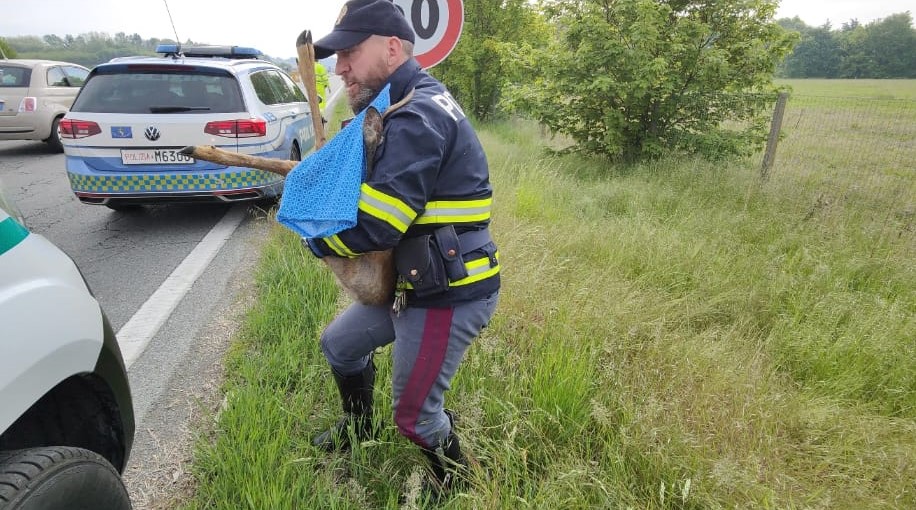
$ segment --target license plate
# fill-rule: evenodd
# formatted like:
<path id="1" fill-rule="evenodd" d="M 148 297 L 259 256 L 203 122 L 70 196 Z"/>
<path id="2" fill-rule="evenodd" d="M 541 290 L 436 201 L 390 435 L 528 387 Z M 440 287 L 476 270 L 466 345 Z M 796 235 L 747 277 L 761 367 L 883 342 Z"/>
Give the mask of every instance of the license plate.
<path id="1" fill-rule="evenodd" d="M 181 154 L 178 150 L 172 149 L 150 149 L 146 150 L 121 150 L 122 163 L 126 165 L 159 164 L 163 164 L 167 165 L 172 164 L 192 164 L 196 161 L 188 156 Z"/>

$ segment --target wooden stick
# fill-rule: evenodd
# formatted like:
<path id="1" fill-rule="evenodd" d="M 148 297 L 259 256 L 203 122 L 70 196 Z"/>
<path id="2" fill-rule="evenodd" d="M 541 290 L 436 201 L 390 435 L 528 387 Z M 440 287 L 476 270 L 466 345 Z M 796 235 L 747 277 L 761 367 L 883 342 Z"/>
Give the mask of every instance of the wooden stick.
<path id="1" fill-rule="evenodd" d="M 320 149 L 326 142 L 326 137 L 322 120 L 322 115 L 319 109 L 319 103 L 315 72 L 314 65 L 315 67 L 314 49 L 311 32 L 306 29 L 300 33 L 296 41 L 296 46 L 298 57 L 298 65 L 300 77 L 305 88 L 310 107 L 315 134 L 315 150 Z"/>
<path id="2" fill-rule="evenodd" d="M 259 169 L 285 176 L 300 162 L 295 161 L 255 156 L 226 151 L 212 146 L 186 146 L 178 152 L 182 154 L 193 158 L 230 166 Z"/>

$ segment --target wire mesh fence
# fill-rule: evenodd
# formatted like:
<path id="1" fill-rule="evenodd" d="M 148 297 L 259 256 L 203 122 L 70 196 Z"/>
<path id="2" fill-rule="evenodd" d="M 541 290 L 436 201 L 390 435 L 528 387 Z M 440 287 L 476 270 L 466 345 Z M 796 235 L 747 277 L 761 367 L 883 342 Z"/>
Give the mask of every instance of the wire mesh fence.
<path id="1" fill-rule="evenodd" d="M 782 120 L 779 140 L 768 175 L 769 185 L 789 187 L 806 198 L 799 206 L 804 220 L 816 217 L 822 222 L 843 221 L 864 229 L 870 229 L 877 242 L 890 241 L 909 251 L 916 247 L 916 109 L 916 100 L 896 99 L 791 95 L 788 100 Z"/>

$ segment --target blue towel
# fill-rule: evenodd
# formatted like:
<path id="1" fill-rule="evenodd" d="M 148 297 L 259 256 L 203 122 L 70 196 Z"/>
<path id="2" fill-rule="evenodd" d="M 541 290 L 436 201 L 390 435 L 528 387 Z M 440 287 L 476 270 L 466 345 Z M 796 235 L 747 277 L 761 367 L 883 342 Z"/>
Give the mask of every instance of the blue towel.
<path id="1" fill-rule="evenodd" d="M 356 225 L 358 205 L 365 161 L 362 128 L 366 110 L 363 110 L 324 146 L 300 162 L 287 176 L 276 219 L 283 225 L 305 238 L 327 237 Z M 390 106 L 389 85 L 385 85 L 371 105 L 381 113 Z"/>

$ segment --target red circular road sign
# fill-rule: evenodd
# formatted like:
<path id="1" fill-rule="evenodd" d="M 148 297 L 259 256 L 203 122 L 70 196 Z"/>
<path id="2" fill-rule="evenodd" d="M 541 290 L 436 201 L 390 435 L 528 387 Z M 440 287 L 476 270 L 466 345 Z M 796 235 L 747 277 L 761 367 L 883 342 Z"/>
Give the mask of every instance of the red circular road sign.
<path id="1" fill-rule="evenodd" d="M 463 26 L 463 0 L 392 0 L 404 14 L 416 34 L 414 49 L 414 56 L 423 68 L 430 68 L 444 60 L 457 45 Z"/>

